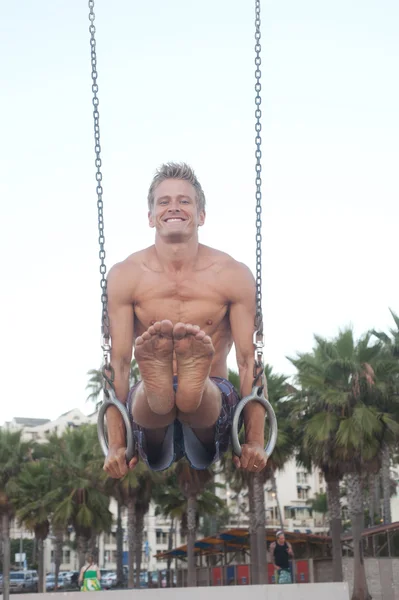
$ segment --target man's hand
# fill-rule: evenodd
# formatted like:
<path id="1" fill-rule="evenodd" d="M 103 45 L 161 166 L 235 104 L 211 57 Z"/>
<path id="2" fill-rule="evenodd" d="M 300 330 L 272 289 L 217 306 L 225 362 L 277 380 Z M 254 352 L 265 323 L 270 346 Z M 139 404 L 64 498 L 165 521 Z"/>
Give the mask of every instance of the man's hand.
<path id="1" fill-rule="evenodd" d="M 234 456 L 233 461 L 236 467 L 252 472 L 258 473 L 264 469 L 267 463 L 267 456 L 262 446 L 256 442 L 250 442 L 242 445 L 242 452 L 241 457 Z"/>
<path id="2" fill-rule="evenodd" d="M 104 465 L 103 469 L 108 473 L 110 477 L 117 479 L 121 478 L 128 473 L 128 470 L 134 469 L 138 462 L 138 456 L 134 456 L 131 460 L 129 464 L 126 463 L 126 447 L 119 447 L 117 448 L 110 448 L 107 455 Z"/>

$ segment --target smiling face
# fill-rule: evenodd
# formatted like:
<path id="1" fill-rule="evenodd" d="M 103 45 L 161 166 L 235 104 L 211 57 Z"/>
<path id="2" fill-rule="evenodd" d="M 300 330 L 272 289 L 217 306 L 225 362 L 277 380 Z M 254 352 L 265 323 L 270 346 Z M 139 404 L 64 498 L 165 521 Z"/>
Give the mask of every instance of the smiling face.
<path id="1" fill-rule="evenodd" d="M 162 238 L 169 241 L 177 243 L 185 241 L 197 234 L 198 227 L 203 225 L 205 220 L 205 210 L 198 211 L 195 189 L 192 184 L 187 181 L 179 179 L 166 179 L 155 188 L 153 209 L 148 213 L 149 223 L 150 227 L 155 227 L 158 235 Z"/>

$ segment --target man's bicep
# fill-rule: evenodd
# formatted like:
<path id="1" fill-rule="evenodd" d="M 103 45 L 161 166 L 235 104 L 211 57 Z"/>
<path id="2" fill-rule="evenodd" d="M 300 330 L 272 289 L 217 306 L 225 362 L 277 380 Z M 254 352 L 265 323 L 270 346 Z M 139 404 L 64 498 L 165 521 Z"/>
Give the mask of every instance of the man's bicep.
<path id="1" fill-rule="evenodd" d="M 251 272 L 245 266 L 240 266 L 240 275 L 235 281 L 235 287 L 230 307 L 230 323 L 237 356 L 238 365 L 243 367 L 247 365 L 248 360 L 252 362 L 254 355 L 253 336 L 255 329 L 255 295 L 256 293 L 255 282 Z"/>
<path id="2" fill-rule="evenodd" d="M 108 300 L 108 307 L 112 350 L 111 354 L 113 362 L 130 363 L 132 356 L 132 352 L 134 337 L 134 314 L 133 301 L 125 283 L 126 279 L 123 275 L 123 271 L 120 265 L 116 265 L 109 272 L 107 284 Z"/>

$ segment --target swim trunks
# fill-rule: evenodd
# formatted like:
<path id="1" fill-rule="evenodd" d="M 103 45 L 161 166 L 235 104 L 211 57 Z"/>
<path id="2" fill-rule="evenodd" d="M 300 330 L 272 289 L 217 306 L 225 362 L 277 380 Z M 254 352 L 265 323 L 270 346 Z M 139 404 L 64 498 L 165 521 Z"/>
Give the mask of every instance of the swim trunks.
<path id="1" fill-rule="evenodd" d="M 170 467 L 172 463 L 179 460 L 185 456 L 193 468 L 200 470 L 208 468 L 213 463 L 218 461 L 228 448 L 231 434 L 231 427 L 235 409 L 240 400 L 238 393 L 232 384 L 226 379 L 219 377 L 210 378 L 219 389 L 221 393 L 222 402 L 220 414 L 214 426 L 215 431 L 214 444 L 210 447 L 205 447 L 200 441 L 190 427 L 177 419 L 167 427 L 165 437 L 161 446 L 154 456 L 154 452 L 149 453 L 146 436 L 146 430 L 134 421 L 132 415 L 132 403 L 135 392 L 140 382 L 134 385 L 130 390 L 127 401 L 127 407 L 131 422 L 132 429 L 135 441 L 140 457 L 153 471 L 161 471 Z M 174 389 L 176 393 L 178 385 L 176 376 L 174 382 Z M 242 426 L 243 419 L 241 413 L 239 425 L 240 430 Z"/>

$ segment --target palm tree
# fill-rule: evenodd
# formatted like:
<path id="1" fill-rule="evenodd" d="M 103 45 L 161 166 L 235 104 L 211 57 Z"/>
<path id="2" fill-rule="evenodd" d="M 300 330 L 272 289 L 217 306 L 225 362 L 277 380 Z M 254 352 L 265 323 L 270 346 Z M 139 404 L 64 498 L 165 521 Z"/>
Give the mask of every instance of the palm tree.
<path id="1" fill-rule="evenodd" d="M 1 527 L 3 542 L 3 594 L 4 598 L 8 598 L 9 594 L 10 554 L 10 520 L 14 516 L 15 508 L 12 502 L 10 491 L 16 489 L 16 481 L 21 469 L 29 454 L 29 444 L 23 441 L 21 431 L 11 431 L 5 428 L 0 428 L 0 507 Z"/>
<path id="2" fill-rule="evenodd" d="M 321 514 L 323 518 L 323 528 L 325 524 L 325 518 L 328 513 L 327 493 L 317 493 L 314 498 L 307 501 L 307 503 L 310 507 L 312 511 L 318 514 Z"/>
<path id="3" fill-rule="evenodd" d="M 116 553 L 117 575 L 117 586 L 122 586 L 124 578 L 123 569 L 123 539 L 122 516 L 122 510 L 125 505 L 125 495 L 121 480 L 111 478 L 107 478 L 105 485 L 105 493 L 116 500 L 117 504 L 117 517 L 116 540 L 116 547 L 117 545 Z"/>
<path id="4" fill-rule="evenodd" d="M 304 426 L 304 448 L 325 474 L 328 493 L 336 500 L 337 489 L 331 489 L 332 481 L 339 489 L 339 481 L 346 472 L 349 507 L 352 525 L 354 560 L 354 584 L 352 600 L 366 600 L 370 599 L 365 574 L 361 536 L 364 526 L 363 495 L 361 474 L 366 470 L 375 470 L 380 456 L 381 445 L 387 432 L 394 432 L 397 427 L 389 414 L 379 412 L 373 404 L 376 390 L 382 393 L 383 385 L 379 390 L 375 375 L 381 355 L 381 343 L 370 344 L 371 334 L 364 335 L 355 344 L 352 329 L 345 329 L 332 342 L 315 335 L 316 345 L 312 354 L 299 354 L 297 359 L 290 359 L 298 370 L 298 380 L 306 394 Z M 335 506 L 329 506 L 331 521 L 336 520 Z"/>
<path id="5" fill-rule="evenodd" d="M 188 499 L 183 493 L 178 481 L 176 469 L 173 467 L 165 471 L 163 485 L 154 489 L 153 500 L 155 504 L 155 514 L 170 519 L 170 526 L 168 540 L 168 550 L 171 551 L 173 547 L 173 534 L 175 521 L 180 522 L 180 529 L 182 536 L 186 536 L 188 532 Z M 209 488 L 202 489 L 197 498 L 196 529 L 198 530 L 201 517 L 203 520 L 204 535 L 210 535 L 206 525 L 208 517 L 215 517 L 217 523 L 222 526 L 228 522 L 228 512 L 226 517 L 226 503 Z M 172 558 L 168 556 L 167 567 L 168 586 L 170 586 L 170 571 Z M 212 484 L 216 487 L 225 487 L 218 484 Z"/>
<path id="6" fill-rule="evenodd" d="M 102 400 L 98 400 L 103 390 L 103 382 L 104 384 L 103 374 L 101 369 L 90 369 L 87 374 L 89 376 L 89 380 L 86 389 L 90 392 L 87 398 L 87 402 L 94 402 L 96 411 L 98 410 Z M 139 368 L 135 359 L 133 359 L 130 364 L 129 383 L 130 387 L 131 387 L 140 380 L 140 376 Z"/>
<path id="7" fill-rule="evenodd" d="M 287 377 L 274 373 L 271 365 L 265 365 L 265 378 L 267 382 L 268 398 L 274 408 L 278 424 L 278 435 L 276 445 L 273 453 L 269 458 L 266 467 L 260 474 L 249 474 L 243 471 L 237 471 L 232 463 L 231 454 L 227 453 L 222 462 L 223 468 L 228 482 L 232 490 L 238 492 L 244 488 L 248 488 L 248 496 L 250 509 L 249 514 L 249 525 L 252 573 L 251 578 L 252 583 L 262 584 L 266 582 L 266 571 L 265 567 L 267 558 L 266 552 L 265 531 L 266 524 L 265 517 L 265 501 L 264 486 L 267 480 L 271 481 L 276 500 L 280 523 L 283 529 L 283 522 L 275 475 L 277 469 L 282 469 L 284 465 L 293 455 L 295 447 L 294 443 L 293 426 L 291 422 L 291 414 L 293 410 L 293 401 L 288 399 L 292 389 L 287 382 Z M 238 374 L 231 370 L 229 374 L 229 379 L 239 390 L 239 379 Z M 268 426 L 265 422 L 265 438 L 268 434 Z M 243 432 L 241 432 L 241 443 L 243 440 Z"/>
<path id="8" fill-rule="evenodd" d="M 182 459 L 175 466 L 177 479 L 179 487 L 183 495 L 187 502 L 187 554 L 188 576 L 187 583 L 188 587 L 196 587 L 195 551 L 194 547 L 196 538 L 198 507 L 198 498 L 200 494 L 204 489 L 213 479 L 212 469 L 196 470 L 191 467 L 187 460 Z"/>
<path id="9" fill-rule="evenodd" d="M 140 587 L 140 576 L 144 523 L 144 518 L 149 509 L 155 486 L 160 481 L 161 475 L 150 470 L 143 462 L 139 462 L 137 466 L 133 471 L 129 471 L 121 481 L 117 484 L 124 505 L 127 506 L 127 525 L 129 557 L 129 563 L 128 586 L 131 588 L 136 587 Z M 136 566 L 136 577 L 134 577 L 134 562 Z"/>
<path id="10" fill-rule="evenodd" d="M 55 578 L 55 590 L 58 590 L 58 577 L 62 560 L 64 541 L 64 537 L 66 530 L 64 526 L 52 522 L 52 514 L 57 501 L 61 498 L 56 499 L 58 487 L 62 487 L 64 478 L 62 474 L 56 473 L 52 468 L 52 488 L 51 499 L 49 502 L 49 515 L 51 512 L 50 531 L 54 539 L 54 556 Z M 35 444 L 32 455 L 34 459 L 44 461 L 47 465 L 51 464 L 49 460 L 55 456 L 58 450 L 59 444 L 59 438 L 56 433 L 51 433 L 47 435 L 46 443 L 42 444 Z M 57 481 L 57 474 L 60 480 Z"/>
<path id="11" fill-rule="evenodd" d="M 112 522 L 112 515 L 109 509 L 109 499 L 105 492 L 106 475 L 102 469 L 103 457 L 98 443 L 96 427 L 92 425 L 85 425 L 65 431 L 54 449 L 54 453 L 49 463 L 55 488 L 49 494 L 48 500 L 54 503 L 54 508 L 52 522 L 55 527 L 66 528 L 71 525 L 75 532 L 80 568 L 84 563 L 84 556 L 90 545 L 94 545 L 96 535 L 104 531 L 110 531 Z"/>
<path id="12" fill-rule="evenodd" d="M 20 472 L 13 485 L 9 486 L 11 499 L 13 504 L 17 511 L 16 516 L 19 522 L 25 525 L 26 528 L 34 533 L 38 550 L 38 588 L 41 593 L 45 592 L 44 583 L 44 541 L 48 536 L 50 528 L 49 516 L 51 511 L 51 504 L 42 499 L 47 497 L 52 488 L 51 472 L 47 460 L 43 459 L 25 463 Z"/>
<path id="13" fill-rule="evenodd" d="M 391 489 L 390 466 L 391 462 L 390 449 L 390 444 L 384 443 L 382 450 L 382 464 L 381 468 L 383 499 L 383 508 L 384 523 L 388 524 L 392 522 L 391 509 Z M 399 317 L 395 312 L 390 309 L 391 315 L 394 321 L 396 327 L 389 330 L 389 335 L 383 332 L 372 330 L 373 335 L 382 342 L 384 351 L 386 352 L 389 358 L 399 362 Z M 397 373 L 395 373 L 389 383 L 389 387 L 388 394 L 391 407 L 395 415 L 396 420 L 399 420 L 399 404 L 398 400 L 399 390 L 399 382 Z"/>

